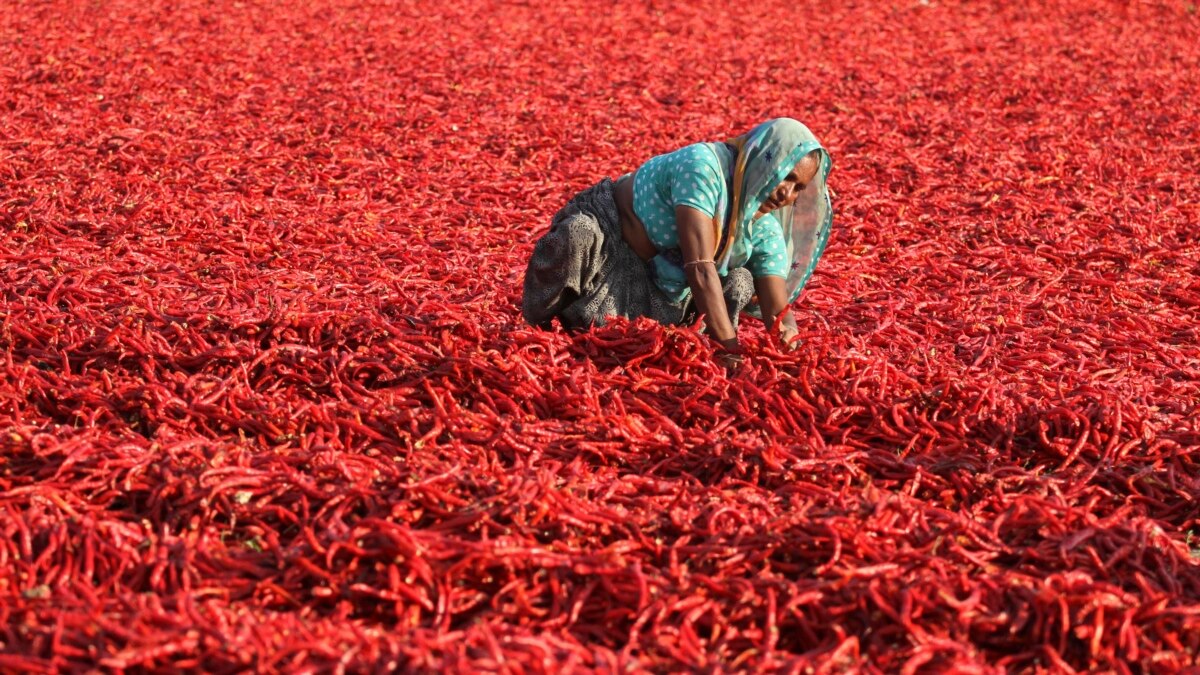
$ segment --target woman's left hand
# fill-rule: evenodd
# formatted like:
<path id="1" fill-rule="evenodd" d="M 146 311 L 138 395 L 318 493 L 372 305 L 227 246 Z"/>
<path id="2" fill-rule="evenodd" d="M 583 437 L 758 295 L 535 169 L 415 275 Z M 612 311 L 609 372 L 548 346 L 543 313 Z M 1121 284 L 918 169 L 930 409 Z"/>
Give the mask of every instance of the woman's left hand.
<path id="1" fill-rule="evenodd" d="M 760 311 L 766 327 L 770 330 L 775 326 L 776 320 L 781 314 L 778 336 L 784 347 L 794 349 L 799 343 L 792 340 L 798 336 L 798 331 L 794 317 L 788 306 L 785 283 L 781 277 L 767 276 L 755 279 L 755 287 Z"/>
<path id="2" fill-rule="evenodd" d="M 799 334 L 797 328 L 793 326 L 783 325 L 780 329 L 779 338 L 781 343 L 786 350 L 794 350 L 800 346 L 800 342 L 798 338 Z"/>

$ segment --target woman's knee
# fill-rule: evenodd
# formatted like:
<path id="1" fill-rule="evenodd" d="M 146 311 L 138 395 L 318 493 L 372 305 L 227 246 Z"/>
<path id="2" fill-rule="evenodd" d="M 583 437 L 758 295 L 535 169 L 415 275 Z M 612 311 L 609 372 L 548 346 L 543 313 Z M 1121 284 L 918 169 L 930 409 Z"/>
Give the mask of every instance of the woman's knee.
<path id="1" fill-rule="evenodd" d="M 754 288 L 753 277 L 749 270 L 743 267 L 731 269 L 723 282 L 723 289 L 726 299 L 736 305 L 739 309 L 749 303 L 754 294 Z"/>

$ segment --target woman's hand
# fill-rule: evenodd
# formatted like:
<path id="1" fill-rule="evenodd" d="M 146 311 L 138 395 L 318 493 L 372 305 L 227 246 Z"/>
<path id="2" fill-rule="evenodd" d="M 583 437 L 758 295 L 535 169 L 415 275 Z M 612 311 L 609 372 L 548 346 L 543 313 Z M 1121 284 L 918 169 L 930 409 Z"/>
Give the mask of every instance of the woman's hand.
<path id="1" fill-rule="evenodd" d="M 774 326 L 777 318 L 783 314 L 778 333 L 778 338 L 784 347 L 793 349 L 799 344 L 793 340 L 798 336 L 798 331 L 793 314 L 788 306 L 785 281 L 782 277 L 770 276 L 755 278 L 755 285 L 759 306 L 764 323 L 769 330 Z"/>
<path id="2" fill-rule="evenodd" d="M 782 344 L 787 350 L 793 350 L 799 347 L 799 342 L 798 338 L 799 332 L 795 326 L 782 325 L 780 329 L 779 339 Z"/>
<path id="3" fill-rule="evenodd" d="M 728 371 L 733 372 L 743 364 L 743 352 L 741 347 L 736 338 L 719 342 L 720 346 L 716 353 L 716 357 L 719 363 Z"/>

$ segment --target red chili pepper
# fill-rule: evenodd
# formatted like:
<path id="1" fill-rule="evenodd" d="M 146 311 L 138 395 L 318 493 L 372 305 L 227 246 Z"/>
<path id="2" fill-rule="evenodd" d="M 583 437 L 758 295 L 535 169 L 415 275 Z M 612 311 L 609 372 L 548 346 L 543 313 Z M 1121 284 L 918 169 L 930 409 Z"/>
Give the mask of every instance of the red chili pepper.
<path id="1" fill-rule="evenodd" d="M 1197 22 L 1184 2 L 1134 5 L 1106 14 L 1079 0 L 983 10 L 954 3 L 827 7 L 841 46 L 793 87 L 770 82 L 777 55 L 744 47 L 767 40 L 782 4 L 724 9 L 617 7 L 600 28 L 582 3 L 480 7 L 419 2 L 401 13 L 335 0 L 302 10 L 230 2 L 162 8 L 118 0 L 103 10 L 11 12 L 1 19 L 0 104 L 0 578 L 0 669 L 309 670 L 783 670 L 900 672 L 1064 669 L 1127 672 L 1194 668 L 1200 618 L 1197 526 L 1197 270 L 1194 105 Z M 519 319 L 520 271 L 550 216 L 577 190 L 691 142 L 722 139 L 781 114 L 801 114 L 834 156 L 835 224 L 824 256 L 794 308 L 802 344 L 785 353 L 751 317 L 740 321 L 746 364 L 730 378 L 697 328 L 623 319 L 580 332 L 531 330 Z M 704 34 L 733 54 L 696 84 L 684 35 Z M 1056 48 L 1035 52 L 1010 45 L 1012 34 Z"/>

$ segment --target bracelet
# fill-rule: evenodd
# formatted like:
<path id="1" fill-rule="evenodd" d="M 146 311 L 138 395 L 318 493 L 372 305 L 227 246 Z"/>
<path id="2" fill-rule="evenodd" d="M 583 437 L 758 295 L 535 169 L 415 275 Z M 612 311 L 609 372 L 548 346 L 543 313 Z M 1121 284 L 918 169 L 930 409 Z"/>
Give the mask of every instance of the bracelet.
<path id="1" fill-rule="evenodd" d="M 686 262 L 683 265 L 685 272 L 689 267 L 706 264 L 713 264 L 715 267 L 715 261 L 710 259 L 705 259 L 701 260 L 697 260 Z"/>

